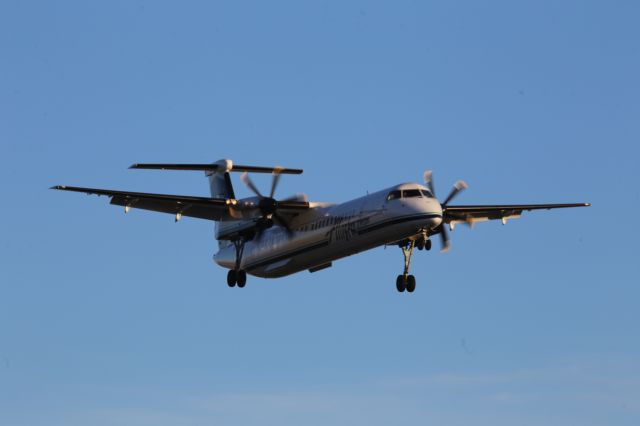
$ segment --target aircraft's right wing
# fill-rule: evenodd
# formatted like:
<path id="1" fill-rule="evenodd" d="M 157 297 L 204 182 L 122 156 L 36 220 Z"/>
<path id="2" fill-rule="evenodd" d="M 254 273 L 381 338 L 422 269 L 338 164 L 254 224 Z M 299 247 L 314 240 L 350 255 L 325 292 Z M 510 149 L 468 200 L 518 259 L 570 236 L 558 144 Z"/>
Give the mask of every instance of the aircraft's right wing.
<path id="1" fill-rule="evenodd" d="M 111 198 L 111 204 L 132 208 L 136 208 L 177 215 L 176 214 L 210 220 L 219 220 L 228 215 L 229 207 L 231 200 L 209 198 L 203 197 L 158 194 L 122 191 L 66 186 L 61 185 L 52 187 L 53 189 L 99 195 L 105 195 Z"/>
<path id="2" fill-rule="evenodd" d="M 215 198 L 191 196 L 145 193 L 67 186 L 53 186 L 52 189 L 85 193 L 90 194 L 110 196 L 112 205 L 124 206 L 128 211 L 128 208 L 136 208 L 178 215 L 210 220 L 232 219 L 235 217 L 234 212 L 244 212 L 250 215 L 257 212 L 257 207 L 255 203 L 238 201 L 234 199 Z M 287 212 L 306 210 L 310 207 L 307 201 L 280 201 L 277 209 Z"/>

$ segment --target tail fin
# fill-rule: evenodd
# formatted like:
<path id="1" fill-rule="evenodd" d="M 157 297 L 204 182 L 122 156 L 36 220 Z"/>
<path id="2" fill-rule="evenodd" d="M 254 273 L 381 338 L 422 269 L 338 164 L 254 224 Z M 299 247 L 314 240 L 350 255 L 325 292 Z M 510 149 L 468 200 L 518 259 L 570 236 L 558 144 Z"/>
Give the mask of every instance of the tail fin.
<path id="1" fill-rule="evenodd" d="M 213 164 L 218 167 L 209 170 L 205 170 L 205 174 L 209 180 L 211 197 L 216 198 L 234 199 L 235 195 L 230 177 L 229 172 L 233 167 L 232 161 L 227 159 L 222 159 Z"/>
<path id="2" fill-rule="evenodd" d="M 209 182 L 211 197 L 214 198 L 218 198 L 235 199 L 235 196 L 229 172 L 232 169 L 233 165 L 232 161 L 228 159 L 222 159 L 214 163 L 217 167 L 213 169 L 205 170 L 205 174 L 208 178 Z M 215 235 L 217 240 L 220 230 L 220 222 L 216 221 L 214 228 Z M 218 241 L 218 246 L 221 247 L 228 243 L 225 243 Z"/>

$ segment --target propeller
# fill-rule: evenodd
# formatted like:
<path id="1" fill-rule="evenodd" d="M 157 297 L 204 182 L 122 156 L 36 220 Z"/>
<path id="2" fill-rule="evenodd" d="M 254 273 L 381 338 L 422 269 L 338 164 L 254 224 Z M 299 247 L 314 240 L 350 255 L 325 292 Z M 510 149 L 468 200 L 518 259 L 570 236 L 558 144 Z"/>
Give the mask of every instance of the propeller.
<path id="1" fill-rule="evenodd" d="M 250 178 L 247 172 L 243 173 L 240 178 L 247 187 L 258 196 L 259 200 L 258 204 L 258 208 L 262 214 L 260 225 L 257 232 L 256 238 L 260 239 L 264 230 L 270 228 L 274 223 L 274 219 L 278 224 L 284 228 L 290 236 L 293 232 L 287 221 L 277 212 L 279 205 L 279 201 L 274 198 L 275 193 L 280 179 L 282 168 L 275 168 L 272 175 L 272 181 L 269 196 L 264 196 L 255 185 Z M 282 200 L 280 202 L 293 200 L 295 197 Z"/>
<path id="2" fill-rule="evenodd" d="M 446 207 L 450 201 L 451 201 L 463 190 L 469 188 L 466 182 L 462 180 L 458 180 L 454 185 L 452 189 L 441 205 L 443 212 L 446 211 Z M 446 252 L 450 249 L 450 238 L 444 222 L 444 217 L 442 222 L 436 229 L 440 234 L 442 247 L 441 251 Z M 432 171 L 428 170 L 424 172 L 424 180 L 434 197 L 436 196 L 433 180 Z"/>

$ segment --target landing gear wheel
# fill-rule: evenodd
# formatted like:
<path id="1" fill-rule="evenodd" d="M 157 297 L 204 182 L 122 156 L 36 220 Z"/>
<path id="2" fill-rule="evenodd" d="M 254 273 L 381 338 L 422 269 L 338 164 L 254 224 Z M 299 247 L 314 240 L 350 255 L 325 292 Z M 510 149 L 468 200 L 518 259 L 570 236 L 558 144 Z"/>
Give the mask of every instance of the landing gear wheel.
<path id="1" fill-rule="evenodd" d="M 416 285 L 416 280 L 414 276 L 412 275 L 408 275 L 406 279 L 406 290 L 411 293 L 415 291 Z"/>
<path id="2" fill-rule="evenodd" d="M 246 275 L 246 271 L 242 270 L 238 270 L 236 274 L 237 284 L 239 288 L 243 288 L 245 286 L 247 277 Z"/>
<path id="3" fill-rule="evenodd" d="M 229 270 L 228 272 L 227 279 L 227 283 L 229 287 L 234 287 L 236 284 L 237 277 L 236 275 L 236 271 L 234 270 Z"/>
<path id="4" fill-rule="evenodd" d="M 431 250 L 432 245 L 432 241 L 429 239 L 427 240 L 426 241 L 424 247 L 427 251 Z"/>
<path id="5" fill-rule="evenodd" d="M 234 269 L 230 269 L 227 276 L 227 283 L 229 287 L 233 287 L 237 284 L 241 289 L 246 283 L 246 272 L 240 269 L 242 261 L 242 257 L 244 250 L 246 241 L 243 239 L 237 239 L 233 241 L 235 249 L 236 254 L 235 259 L 235 265 Z"/>
<path id="6" fill-rule="evenodd" d="M 399 293 L 400 292 L 404 292 L 406 287 L 405 282 L 404 276 L 402 275 L 398 275 L 396 281 L 396 287 Z"/>

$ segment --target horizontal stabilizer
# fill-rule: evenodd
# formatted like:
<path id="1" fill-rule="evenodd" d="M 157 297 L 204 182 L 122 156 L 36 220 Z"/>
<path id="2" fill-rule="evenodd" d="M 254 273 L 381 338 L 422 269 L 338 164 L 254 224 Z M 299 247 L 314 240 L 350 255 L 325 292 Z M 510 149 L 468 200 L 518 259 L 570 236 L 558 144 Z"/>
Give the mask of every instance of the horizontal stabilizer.
<path id="1" fill-rule="evenodd" d="M 272 173 L 277 172 L 283 174 L 303 174 L 303 169 L 296 169 L 277 167 L 270 167 L 252 166 L 232 164 L 229 168 L 224 164 L 219 163 L 205 164 L 173 164 L 151 163 L 135 163 L 128 168 L 133 169 L 145 169 L 168 170 L 210 171 L 217 171 L 223 169 L 220 171 L 237 172 L 266 173 Z"/>

